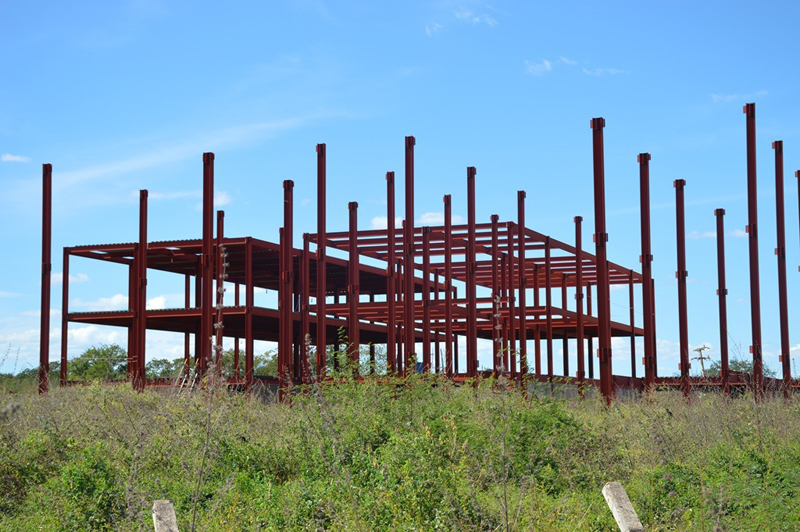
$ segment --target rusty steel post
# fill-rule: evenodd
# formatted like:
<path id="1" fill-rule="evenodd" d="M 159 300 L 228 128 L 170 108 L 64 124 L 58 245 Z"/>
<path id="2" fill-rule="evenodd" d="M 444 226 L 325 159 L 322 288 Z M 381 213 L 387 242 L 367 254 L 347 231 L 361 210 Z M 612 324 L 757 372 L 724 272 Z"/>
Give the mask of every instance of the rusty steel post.
<path id="1" fill-rule="evenodd" d="M 50 330 L 51 266 L 52 228 L 52 164 L 43 164 L 43 198 L 42 221 L 42 244 L 41 291 L 40 326 L 40 351 L 38 377 L 38 390 L 40 394 L 47 393 L 49 386 L 49 352 Z M 67 283 L 69 278 L 62 271 L 62 282 Z"/>
<path id="2" fill-rule="evenodd" d="M 507 247 L 508 289 L 508 319 L 509 341 L 509 369 L 511 378 L 515 378 L 517 374 L 517 362 L 516 357 L 517 353 L 516 344 L 516 299 L 515 290 L 516 286 L 515 279 L 514 254 L 514 239 L 515 235 L 514 228 L 514 224 L 507 222 L 506 226 L 507 242 Z"/>
<path id="3" fill-rule="evenodd" d="M 386 172 L 387 190 L 387 245 L 388 249 L 387 260 L 387 281 L 386 296 L 388 313 L 387 322 L 387 373 L 392 374 L 397 373 L 396 356 L 396 301 L 395 290 L 396 280 L 395 273 L 396 269 L 395 246 L 395 195 L 394 184 L 395 176 L 394 172 Z"/>
<path id="4" fill-rule="evenodd" d="M 569 362 L 568 339 L 568 333 L 565 331 L 562 337 L 562 360 L 563 376 L 568 377 L 569 375 Z M 561 305 L 563 310 L 567 311 L 567 286 L 568 278 L 565 274 L 561 274 Z"/>
<path id="5" fill-rule="evenodd" d="M 601 117 L 592 119 L 590 124 L 592 130 L 593 150 L 594 198 L 595 220 L 595 230 L 594 239 L 596 251 L 597 271 L 597 302 L 598 334 L 598 347 L 601 387 L 601 391 L 607 403 L 611 402 L 615 396 L 616 392 L 613 380 L 611 342 L 610 315 L 610 297 L 607 255 L 607 247 L 608 235 L 606 231 L 605 207 L 604 160 L 604 145 L 603 130 L 605 126 L 605 120 Z"/>
<path id="6" fill-rule="evenodd" d="M 576 269 L 576 287 L 575 291 L 576 309 L 576 317 L 577 321 L 576 328 L 577 356 L 577 377 L 579 388 L 579 393 L 582 398 L 584 394 L 585 364 L 584 359 L 585 355 L 584 346 L 583 288 L 583 269 L 582 246 L 582 217 L 577 215 L 574 219 L 575 227 Z"/>
<path id="7" fill-rule="evenodd" d="M 216 323 L 214 324 L 215 338 L 214 346 L 216 371 L 218 376 L 222 376 L 222 354 L 223 332 L 224 325 L 223 318 L 224 294 L 225 268 L 226 258 L 224 248 L 224 211 L 220 210 L 217 213 L 217 232 L 216 255 Z"/>
<path id="8" fill-rule="evenodd" d="M 430 373 L 431 363 L 431 344 L 430 293 L 430 226 L 423 226 L 423 276 L 422 299 L 423 310 L 422 331 L 423 337 L 422 341 L 423 357 L 423 373 Z"/>
<path id="9" fill-rule="evenodd" d="M 631 368 L 631 375 L 633 379 L 637 379 L 636 364 L 636 346 L 635 342 L 636 338 L 635 325 L 635 311 L 634 288 L 634 282 L 633 273 L 632 269 L 629 273 L 629 316 L 631 331 L 630 330 Z"/>
<path id="10" fill-rule="evenodd" d="M 777 246 L 775 250 L 778 266 L 778 285 L 781 352 L 779 357 L 782 367 L 784 397 L 791 398 L 790 340 L 789 335 L 786 266 L 784 190 L 783 180 L 784 176 L 783 151 L 783 141 L 775 141 L 772 146 L 775 151 L 775 175 Z"/>
<path id="11" fill-rule="evenodd" d="M 526 287 L 525 246 L 526 241 L 525 228 L 525 201 L 526 195 L 525 191 L 518 191 L 517 197 L 518 209 L 518 238 L 517 247 L 518 251 L 519 289 L 520 350 L 519 352 L 521 383 L 523 394 L 527 394 L 527 381 L 529 370 L 527 356 L 527 320 Z"/>
<path id="12" fill-rule="evenodd" d="M 348 317 L 348 332 L 350 348 L 350 361 L 352 365 L 352 370 L 355 375 L 359 374 L 360 349 L 359 300 L 360 296 L 359 275 L 359 267 L 357 215 L 358 202 L 348 202 L 349 216 L 349 243 L 348 274 L 349 278 L 347 298 L 349 306 Z"/>
<path id="13" fill-rule="evenodd" d="M 327 286 L 326 269 L 326 181 L 326 143 L 316 145 L 317 159 L 317 256 L 316 324 L 317 342 L 316 361 L 317 379 L 321 381 L 326 375 L 327 354 L 326 303 Z"/>
<path id="14" fill-rule="evenodd" d="M 595 354 L 593 349 L 594 337 L 590 334 L 587 340 L 588 355 L 587 357 L 588 373 L 588 379 L 594 379 L 594 358 Z M 592 317 L 592 284 L 590 281 L 587 285 L 587 315 Z"/>
<path id="15" fill-rule="evenodd" d="M 547 370 L 548 380 L 552 392 L 553 384 L 554 366 L 553 353 L 553 333 L 552 310 L 552 280 L 551 257 L 551 249 L 550 238 L 546 236 L 545 243 L 545 296 L 546 318 L 546 342 Z"/>
<path id="16" fill-rule="evenodd" d="M 725 268 L 724 235 L 724 221 L 725 209 L 716 209 L 714 212 L 716 220 L 717 259 L 718 271 L 718 287 L 717 292 L 719 303 L 720 352 L 721 380 L 722 389 L 725 395 L 730 395 L 729 374 L 728 330 L 727 327 L 727 311 L 726 298 L 727 294 Z"/>
<path id="17" fill-rule="evenodd" d="M 69 289 L 69 265 L 70 249 L 65 247 L 63 253 L 62 282 L 62 299 L 61 322 L 61 342 L 60 365 L 60 386 L 67 386 L 67 363 L 68 343 Z"/>
<path id="18" fill-rule="evenodd" d="M 643 279 L 642 284 L 644 343 L 644 356 L 645 388 L 649 389 L 654 385 L 656 370 L 655 366 L 654 345 L 654 303 L 653 294 L 650 288 L 652 281 L 652 264 L 653 258 L 651 247 L 650 201 L 649 178 L 649 162 L 652 156 L 648 153 L 640 153 L 637 157 L 640 175 L 641 253 L 640 259 Z"/>
<path id="19" fill-rule="evenodd" d="M 204 375 L 211 357 L 211 343 L 213 296 L 213 247 L 214 183 L 214 153 L 208 152 L 203 154 L 203 210 L 202 257 L 202 286 L 201 313 L 201 326 L 199 344 L 200 348 L 198 364 L 199 374 Z"/>
<path id="20" fill-rule="evenodd" d="M 252 388 L 253 378 L 254 355 L 253 320 L 254 295 L 253 248 L 252 237 L 247 237 L 245 245 L 245 298 L 246 302 L 245 317 L 245 391 L 250 392 Z"/>
<path id="21" fill-rule="evenodd" d="M 444 195 L 443 200 L 444 204 L 445 250 L 445 330 L 445 372 L 448 377 L 452 377 L 454 365 L 452 314 L 453 295 L 452 274 L 452 228 L 451 195 Z"/>
<path id="22" fill-rule="evenodd" d="M 746 228 L 749 238 L 750 288 L 752 340 L 751 350 L 753 355 L 753 383 L 756 399 L 760 401 L 763 397 L 763 371 L 761 325 L 759 274 L 758 245 L 756 148 L 755 109 L 755 103 L 747 103 L 743 110 L 746 115 L 747 159 L 748 218 L 748 224 Z"/>
<path id="23" fill-rule="evenodd" d="M 676 274 L 678 290 L 679 329 L 680 351 L 680 377 L 681 389 L 684 395 L 688 400 L 690 392 L 689 370 L 690 368 L 689 353 L 686 279 L 688 275 L 686 268 L 685 239 L 685 219 L 684 194 L 685 180 L 679 179 L 674 181 L 674 186 L 676 190 L 676 222 L 677 244 L 677 269 Z"/>
<path id="24" fill-rule="evenodd" d="M 541 376 L 542 371 L 541 362 L 541 334 L 540 327 L 538 324 L 539 315 L 537 313 L 537 324 L 534 330 L 534 341 L 535 363 L 535 374 L 537 378 Z M 534 264 L 533 292 L 534 306 L 538 309 L 540 306 L 540 291 L 539 268 L 539 264 Z"/>
<path id="25" fill-rule="evenodd" d="M 143 390 L 145 385 L 145 343 L 146 335 L 147 261 L 147 214 L 148 190 L 140 190 L 139 224 L 139 239 L 136 260 L 137 282 L 136 315 L 136 334 L 137 350 L 135 374 L 133 384 L 137 390 Z"/>
<path id="26" fill-rule="evenodd" d="M 477 377 L 478 360 L 477 345 L 477 315 L 476 274 L 476 212 L 475 185 L 476 167 L 467 167 L 467 195 L 468 225 L 468 236 L 466 264 L 468 318 L 467 331 L 467 372 L 469 377 L 473 378 Z"/>
<path id="27" fill-rule="evenodd" d="M 293 361 L 293 348 L 292 344 L 293 332 L 293 309 L 292 305 L 293 287 L 293 190 L 294 184 L 292 180 L 284 180 L 283 184 L 284 192 L 284 223 L 280 248 L 282 261 L 280 266 L 281 270 L 279 298 L 280 324 L 281 331 L 279 345 L 279 369 L 280 395 L 282 400 L 286 397 L 285 393 L 294 374 Z"/>
<path id="28" fill-rule="evenodd" d="M 492 254 L 492 288 L 491 292 L 492 302 L 492 346 L 493 374 L 496 378 L 501 372 L 502 360 L 501 362 L 500 315 L 499 302 L 500 296 L 498 289 L 499 282 L 498 275 L 498 227 L 499 215 L 493 214 L 490 218 L 491 222 Z"/>
<path id="29" fill-rule="evenodd" d="M 285 249 L 286 245 L 285 228 L 281 227 L 279 230 L 279 269 L 278 302 L 279 320 L 278 329 L 278 373 L 277 377 L 279 382 L 279 400 L 284 401 L 287 386 L 285 381 L 288 375 L 287 368 L 287 336 L 284 324 L 288 322 L 287 311 L 291 306 L 287 303 L 286 285 L 285 281 L 286 277 L 286 256 Z"/>
<path id="30" fill-rule="evenodd" d="M 405 139 L 405 210 L 404 233 L 404 269 L 405 281 L 404 294 L 405 316 L 404 322 L 405 348 L 404 357 L 405 355 L 403 375 L 406 375 L 410 366 L 413 372 L 416 358 L 415 349 L 415 295 L 414 232 L 414 154 L 415 138 L 408 135 Z"/>
<path id="31" fill-rule="evenodd" d="M 309 383 L 309 353 L 311 346 L 310 321 L 310 291 L 311 287 L 310 266 L 310 235 L 307 233 L 303 233 L 303 251 L 301 265 L 301 270 L 302 274 L 301 281 L 302 290 L 301 295 L 301 311 L 302 315 L 301 328 L 301 373 L 302 383 L 306 384 Z"/>

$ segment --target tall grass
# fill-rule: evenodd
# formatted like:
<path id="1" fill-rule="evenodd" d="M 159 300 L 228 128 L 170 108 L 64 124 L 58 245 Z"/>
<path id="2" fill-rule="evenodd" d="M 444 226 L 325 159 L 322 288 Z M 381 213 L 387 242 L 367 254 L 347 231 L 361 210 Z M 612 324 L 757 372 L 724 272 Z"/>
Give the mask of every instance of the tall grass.
<path id="1" fill-rule="evenodd" d="M 350 382 L 298 390 L 290 406 L 203 387 L 191 394 L 165 390 L 136 393 L 127 386 L 95 386 L 51 390 L 50 395 L 17 394 L 0 425 L 0 530 L 152 530 L 149 508 L 155 499 L 173 500 L 181 529 L 189 529 L 194 511 L 198 530 L 616 530 L 600 491 L 606 481 L 622 481 L 648 530 L 797 530 L 800 523 L 800 406 L 775 399 L 756 404 L 749 396 L 730 400 L 715 394 L 695 395 L 689 405 L 677 393 L 659 392 L 649 397 L 621 400 L 606 408 L 601 400 L 555 399 L 534 396 L 524 399 L 505 382 L 484 382 L 476 388 L 415 376 L 407 380 Z"/>

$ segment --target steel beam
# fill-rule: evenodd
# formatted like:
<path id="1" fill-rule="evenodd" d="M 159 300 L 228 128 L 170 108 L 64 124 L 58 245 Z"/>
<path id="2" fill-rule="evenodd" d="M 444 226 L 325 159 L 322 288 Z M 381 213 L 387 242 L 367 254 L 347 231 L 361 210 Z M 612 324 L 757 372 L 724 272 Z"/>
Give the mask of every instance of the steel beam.
<path id="1" fill-rule="evenodd" d="M 687 292 L 686 281 L 688 274 L 686 267 L 685 238 L 685 218 L 684 195 L 685 180 L 679 179 L 674 181 L 674 186 L 676 190 L 676 222 L 677 244 L 677 269 L 676 274 L 678 290 L 680 361 L 680 379 L 681 389 L 685 397 L 689 398 L 690 390 L 689 369 L 690 371 L 688 332 L 687 301 Z"/>
<path id="2" fill-rule="evenodd" d="M 787 399 L 791 397 L 791 379 L 789 327 L 788 318 L 788 306 L 786 264 L 785 224 L 784 193 L 784 186 L 783 141 L 774 141 L 773 146 L 775 153 L 775 178 L 777 245 L 775 252 L 777 257 L 778 273 L 779 315 L 781 352 L 778 358 L 782 365 L 783 387 L 783 394 Z"/>
<path id="3" fill-rule="evenodd" d="M 751 350 L 753 357 L 753 384 L 756 397 L 760 401 L 763 397 L 763 371 L 761 325 L 759 274 L 758 243 L 756 150 L 755 103 L 747 103 L 743 110 L 746 115 L 747 161 L 748 217 L 748 224 L 746 228 L 749 238 L 750 288 L 752 340 Z"/>

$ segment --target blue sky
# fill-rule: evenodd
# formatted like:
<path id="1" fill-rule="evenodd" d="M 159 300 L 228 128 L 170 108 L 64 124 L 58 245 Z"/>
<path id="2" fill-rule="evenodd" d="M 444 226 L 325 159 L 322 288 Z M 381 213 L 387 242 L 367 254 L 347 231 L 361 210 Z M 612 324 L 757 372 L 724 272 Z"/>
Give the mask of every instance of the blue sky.
<path id="1" fill-rule="evenodd" d="M 60 272 L 62 246 L 136 240 L 138 189 L 151 190 L 149 236 L 154 240 L 200 237 L 201 152 L 215 151 L 218 206 L 226 210 L 226 233 L 277 240 L 283 179 L 295 180 L 296 236 L 315 230 L 315 143 L 328 143 L 329 228 L 346 229 L 348 201 L 358 201 L 361 228 L 385 214 L 385 171 L 403 172 L 403 136 L 417 137 L 416 213 L 433 217 L 442 210 L 442 194 L 452 193 L 455 215 L 466 216 L 465 167 L 477 166 L 478 220 L 516 218 L 516 190 L 527 190 L 527 225 L 561 240 L 572 241 L 574 215 L 585 216 L 584 242 L 591 242 L 592 213 L 590 117 L 605 116 L 609 251 L 611 260 L 639 269 L 638 152 L 650 151 L 660 374 L 677 372 L 677 316 L 673 179 L 686 179 L 691 347 L 708 344 L 712 358 L 719 357 L 713 208 L 726 208 L 730 335 L 745 357 L 750 343 L 746 225 L 744 102 L 757 102 L 761 283 L 765 363 L 777 369 L 778 344 L 773 139 L 785 141 L 791 341 L 800 347 L 798 220 L 795 169 L 800 166 L 796 19 L 796 3 L 694 2 L 349 2 L 171 2 L 143 1 L 4 3 L 0 9 L 0 179 L 4 196 L 0 239 L 6 252 L 0 271 L 0 372 L 36 365 L 38 349 L 41 162 L 54 164 L 53 272 Z M 72 309 L 122 308 L 126 274 L 122 269 L 73 258 Z M 121 330 L 70 326 L 71 356 L 95 343 L 126 340 Z M 155 276 L 148 288 L 152 306 L 182 303 L 181 282 Z M 148 335 L 150 352 L 177 357 L 183 343 L 174 335 Z M 53 285 L 53 360 L 58 356 L 60 284 Z M 615 372 L 629 374 L 627 343 L 615 344 Z M 615 291 L 612 300 L 615 317 L 627 316 L 627 292 Z"/>

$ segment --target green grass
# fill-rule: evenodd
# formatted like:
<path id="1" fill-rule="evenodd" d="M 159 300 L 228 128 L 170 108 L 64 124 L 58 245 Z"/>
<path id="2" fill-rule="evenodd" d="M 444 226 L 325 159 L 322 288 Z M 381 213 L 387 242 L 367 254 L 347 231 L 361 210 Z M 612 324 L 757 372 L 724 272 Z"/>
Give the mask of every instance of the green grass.
<path id="1" fill-rule="evenodd" d="M 312 388 L 295 396 L 291 407 L 216 389 L 180 394 L 172 390 L 132 392 L 127 385 L 56 389 L 44 398 L 28 392 L 6 397 L 19 405 L 0 422 L 0 530 L 152 530 L 150 508 L 154 499 L 173 500 L 181 529 L 189 531 L 195 511 L 197 530 L 617 530 L 600 492 L 605 481 L 622 481 L 647 530 L 800 530 L 800 406 L 777 399 L 756 405 L 749 396 L 730 400 L 714 394 L 696 395 L 690 405 L 674 392 L 659 392 L 650 397 L 619 401 L 607 408 L 600 400 L 528 398 L 487 382 L 474 389 L 416 377 L 389 385 L 372 382 Z"/>

